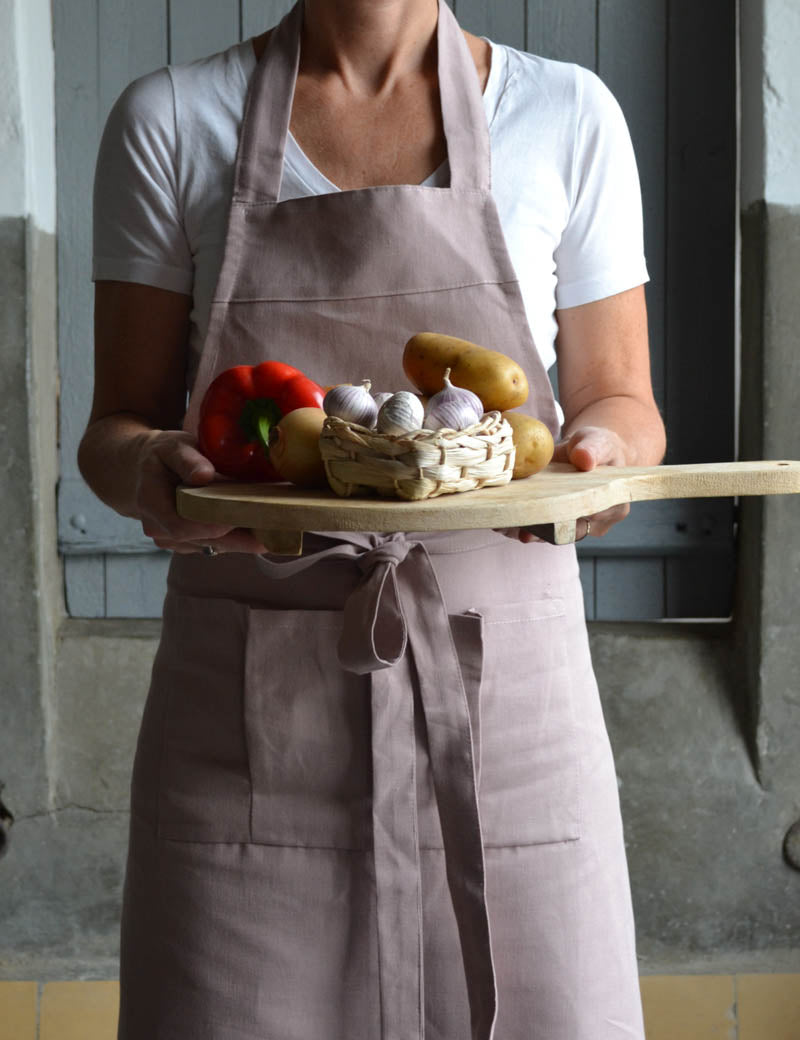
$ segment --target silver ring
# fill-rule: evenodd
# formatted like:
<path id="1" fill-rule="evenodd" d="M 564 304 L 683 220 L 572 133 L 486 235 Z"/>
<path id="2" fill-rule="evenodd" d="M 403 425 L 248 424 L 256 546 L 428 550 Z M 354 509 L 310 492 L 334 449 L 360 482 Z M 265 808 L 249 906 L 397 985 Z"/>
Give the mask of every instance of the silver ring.
<path id="1" fill-rule="evenodd" d="M 207 556 L 211 557 L 215 556 L 219 554 L 218 550 L 211 545 L 205 545 L 202 550 L 203 554 Z"/>
<path id="2" fill-rule="evenodd" d="M 589 518 L 585 518 L 586 522 L 586 531 L 584 537 L 585 537 L 589 536 L 591 528 L 591 522 Z"/>

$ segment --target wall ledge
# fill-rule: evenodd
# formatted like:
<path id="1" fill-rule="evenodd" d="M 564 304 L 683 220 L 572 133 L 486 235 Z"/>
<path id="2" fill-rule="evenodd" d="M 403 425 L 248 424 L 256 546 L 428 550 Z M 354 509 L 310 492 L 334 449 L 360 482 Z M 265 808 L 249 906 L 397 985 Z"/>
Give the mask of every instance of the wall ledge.
<path id="1" fill-rule="evenodd" d="M 77 618 L 63 617 L 59 626 L 57 635 L 59 640 L 99 638 L 97 639 L 118 639 L 159 640 L 161 631 L 161 619 L 104 618 Z"/>

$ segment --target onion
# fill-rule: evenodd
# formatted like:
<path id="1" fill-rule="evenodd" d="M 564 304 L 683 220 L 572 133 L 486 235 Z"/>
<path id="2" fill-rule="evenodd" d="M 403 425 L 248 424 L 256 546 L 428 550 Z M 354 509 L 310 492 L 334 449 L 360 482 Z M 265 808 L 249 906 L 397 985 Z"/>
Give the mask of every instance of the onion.
<path id="1" fill-rule="evenodd" d="M 324 410 L 316 407 L 297 408 L 286 414 L 269 434 L 270 460 L 281 479 L 303 486 L 324 486 L 327 480 L 319 445 L 320 435 L 325 418 Z"/>

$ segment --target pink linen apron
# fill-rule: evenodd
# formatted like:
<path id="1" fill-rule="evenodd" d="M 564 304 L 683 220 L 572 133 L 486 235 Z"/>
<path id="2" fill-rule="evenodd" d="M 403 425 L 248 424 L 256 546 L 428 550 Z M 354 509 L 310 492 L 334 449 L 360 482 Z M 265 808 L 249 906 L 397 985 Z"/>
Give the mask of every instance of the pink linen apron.
<path id="1" fill-rule="evenodd" d="M 188 1037 L 233 1040 L 595 1040 L 642 1036 L 631 909 L 613 766 L 588 651 L 574 548 L 517 544 L 490 531 L 395 535 L 319 533 L 307 536 L 302 558 L 175 556 L 172 560 L 162 636 L 137 749 L 122 938 L 120 1038 L 129 1040 Z M 470 51 L 447 4 L 440 4 L 437 35 L 441 101 L 451 178 L 449 189 L 396 184 L 278 202 L 304 14 L 299 3 L 275 30 L 250 85 L 241 132 L 224 258 L 185 425 L 194 430 L 199 400 L 216 373 L 234 364 L 276 358 L 296 365 L 323 384 L 370 377 L 376 390 L 405 388 L 401 349 L 412 332 L 433 329 L 487 344 L 522 363 L 531 387 L 528 409 L 558 431 L 551 387 L 532 340 L 492 196 L 488 129 Z"/>

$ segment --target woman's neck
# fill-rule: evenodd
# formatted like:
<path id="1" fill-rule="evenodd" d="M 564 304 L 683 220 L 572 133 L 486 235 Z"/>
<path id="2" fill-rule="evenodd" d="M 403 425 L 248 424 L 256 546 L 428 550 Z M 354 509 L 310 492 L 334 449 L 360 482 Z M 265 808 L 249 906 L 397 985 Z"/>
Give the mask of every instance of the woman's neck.
<path id="1" fill-rule="evenodd" d="M 364 100 L 390 94 L 397 80 L 409 74 L 435 78 L 436 70 L 435 33 L 438 16 L 438 0 L 305 0 L 301 73 L 312 80 L 336 78 L 346 93 L 350 89 Z M 490 61 L 490 45 L 482 39 L 464 31 L 464 36 L 475 63 L 482 91 L 488 78 Z M 260 61 L 272 31 L 268 30 L 252 40 L 256 61 Z"/>
<path id="2" fill-rule="evenodd" d="M 430 71 L 435 62 L 434 39 L 438 14 L 437 0 L 305 0 L 301 70 L 304 75 L 316 78 L 337 77 L 346 92 L 362 97 L 377 97 L 391 93 L 398 81 L 408 76 Z"/>

